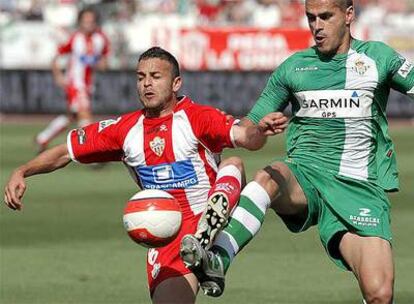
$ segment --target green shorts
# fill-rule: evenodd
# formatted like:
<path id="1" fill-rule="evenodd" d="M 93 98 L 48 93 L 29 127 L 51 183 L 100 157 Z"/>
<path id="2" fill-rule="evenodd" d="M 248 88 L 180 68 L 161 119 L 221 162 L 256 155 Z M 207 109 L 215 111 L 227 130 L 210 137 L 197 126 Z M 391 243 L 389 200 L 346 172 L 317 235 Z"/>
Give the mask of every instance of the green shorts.
<path id="1" fill-rule="evenodd" d="M 322 172 L 319 167 L 300 164 L 288 159 L 283 161 L 294 174 L 306 196 L 308 204 L 308 214 L 306 219 L 299 220 L 288 216 L 279 215 L 291 232 L 302 232 L 314 225 L 318 225 L 320 237 L 324 247 L 331 259 L 340 267 L 349 270 L 348 266 L 339 253 L 339 242 L 343 234 L 347 232 L 352 232 L 362 236 L 376 236 L 391 242 L 390 213 L 390 204 L 387 195 L 381 187 L 371 182 L 357 180 Z"/>

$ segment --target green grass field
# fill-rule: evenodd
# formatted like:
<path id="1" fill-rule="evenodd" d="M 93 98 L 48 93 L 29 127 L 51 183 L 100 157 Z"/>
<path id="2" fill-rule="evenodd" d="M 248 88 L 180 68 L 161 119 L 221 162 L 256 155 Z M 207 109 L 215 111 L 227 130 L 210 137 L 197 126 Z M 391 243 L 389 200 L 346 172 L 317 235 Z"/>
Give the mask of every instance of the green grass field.
<path id="1" fill-rule="evenodd" d="M 149 303 L 149 299 L 146 285 L 145 256 L 146 250 L 130 241 L 123 229 L 121 218 L 124 203 L 137 189 L 122 164 L 111 164 L 100 170 L 72 163 L 63 170 L 47 175 L 33 177 L 29 179 L 23 212 L 13 212 L 4 206 L 0 206 L 1 274 L 0 303 Z M 338 304 L 361 303 L 361 298 L 357 284 L 352 275 L 337 268 L 326 256 L 315 228 L 300 235 L 290 234 L 275 214 L 269 212 L 263 228 L 257 237 L 236 259 L 228 274 L 225 294 L 217 300 L 199 295 L 198 303 L 243 303 Z M 414 304 L 414 162 L 413 158 L 414 144 L 412 128 L 399 128 L 391 130 L 398 152 L 402 183 L 401 192 L 392 196 L 392 223 L 394 235 L 394 248 L 397 278 L 395 287 L 397 304 Z M 13 169 L 35 155 L 31 139 L 43 125 L 39 124 L 2 124 L 1 129 L 1 187 Z M 226 155 L 241 155 L 245 161 L 249 177 L 276 155 L 283 155 L 283 145 L 281 139 L 270 141 L 262 152 L 227 151 Z"/>

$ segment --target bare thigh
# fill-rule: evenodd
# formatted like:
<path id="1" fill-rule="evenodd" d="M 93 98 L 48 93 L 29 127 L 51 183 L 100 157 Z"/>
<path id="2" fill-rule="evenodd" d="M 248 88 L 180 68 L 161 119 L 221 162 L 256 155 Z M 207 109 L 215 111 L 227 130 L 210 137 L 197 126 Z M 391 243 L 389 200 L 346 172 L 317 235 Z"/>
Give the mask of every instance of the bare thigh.
<path id="1" fill-rule="evenodd" d="M 165 303 L 172 304 L 190 304 L 195 303 L 196 296 L 198 291 L 198 282 L 194 274 L 190 273 L 183 276 L 174 277 L 166 280 L 160 283 L 156 288 L 153 294 L 152 299 L 152 303 L 157 304 Z"/>
<path id="2" fill-rule="evenodd" d="M 364 296 L 368 303 L 391 303 L 393 294 L 394 272 L 393 260 L 391 246 L 389 242 L 378 237 L 363 237 L 349 232 L 344 234 L 340 242 L 339 247 L 342 256 L 349 266 L 358 280 L 360 288 Z"/>

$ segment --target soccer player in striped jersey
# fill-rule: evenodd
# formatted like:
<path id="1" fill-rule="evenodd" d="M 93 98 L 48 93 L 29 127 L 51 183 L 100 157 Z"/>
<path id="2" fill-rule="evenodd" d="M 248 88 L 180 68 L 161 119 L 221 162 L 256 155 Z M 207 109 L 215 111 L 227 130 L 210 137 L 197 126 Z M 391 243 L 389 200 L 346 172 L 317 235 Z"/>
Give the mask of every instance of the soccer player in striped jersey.
<path id="1" fill-rule="evenodd" d="M 52 70 L 54 79 L 56 83 L 66 93 L 68 115 L 60 115 L 52 120 L 46 128 L 36 136 L 35 141 L 38 146 L 39 153 L 45 150 L 50 142 L 60 134 L 65 131 L 72 121 L 76 121 L 79 127 L 86 126 L 92 122 L 91 104 L 91 100 L 93 81 L 93 73 L 95 69 L 104 70 L 107 66 L 107 57 L 109 53 L 109 41 L 105 34 L 98 27 L 98 16 L 96 12 L 89 7 L 80 11 L 78 15 L 78 30 L 74 32 L 64 44 L 59 45 L 56 56 L 52 59 Z M 66 71 L 66 75 L 62 73 L 58 63 L 59 58 L 69 55 L 67 67 Z"/>
<path id="2" fill-rule="evenodd" d="M 317 224 L 323 246 L 334 263 L 342 268 L 353 272 L 367 303 L 392 303 L 393 295 L 394 269 L 391 245 L 390 204 L 386 192 L 398 190 L 399 186 L 394 147 L 389 135 L 385 110 L 391 88 L 414 98 L 414 65 L 383 42 L 359 41 L 351 36 L 350 27 L 354 17 L 353 0 L 306 0 L 305 5 L 309 26 L 315 41 L 315 46 L 292 55 L 273 73 L 261 95 L 252 110 L 242 122 L 246 127 L 258 123 L 262 117 L 273 111 L 281 111 L 289 102 L 292 106 L 293 116 L 289 123 L 287 135 L 287 158 L 271 164 L 258 172 L 252 181 L 242 190 L 240 202 L 234 211 L 227 227 L 219 233 L 211 249 L 207 252 L 195 237 L 187 236 L 183 239 L 181 252 L 184 262 L 204 280 L 204 293 L 218 297 L 224 289 L 224 275 L 234 257 L 257 233 L 263 222 L 265 213 L 270 207 L 278 214 L 292 232 L 301 232 Z"/>
<path id="3" fill-rule="evenodd" d="M 171 54 L 160 48 L 155 47 L 146 51 L 140 56 L 137 67 L 137 90 L 144 109 L 123 115 L 118 118 L 99 122 L 72 131 L 68 134 L 67 143 L 46 151 L 24 165 L 15 170 L 5 188 L 5 202 L 10 208 L 20 210 L 22 206 L 21 200 L 25 190 L 25 178 L 37 174 L 50 172 L 63 167 L 73 161 L 83 163 L 115 161 L 123 161 L 137 184 L 143 189 L 158 189 L 167 191 L 179 201 L 183 216 L 183 224 L 177 238 L 165 247 L 148 250 L 147 275 L 151 298 L 154 303 L 194 303 L 199 283 L 196 276 L 182 262 L 179 253 L 181 239 L 184 235 L 196 233 L 199 221 L 209 201 L 209 206 L 214 205 L 214 211 L 205 212 L 204 217 L 211 215 L 210 221 L 199 226 L 200 237 L 209 240 L 221 228 L 218 223 L 225 224 L 226 217 L 218 216 L 230 213 L 237 201 L 244 181 L 244 174 L 242 162 L 238 156 L 223 160 L 219 165 L 215 156 L 225 148 L 238 146 L 253 150 L 261 148 L 267 136 L 281 133 L 286 126 L 287 119 L 280 113 L 272 113 L 266 116 L 257 124 L 246 127 L 238 125 L 234 118 L 229 118 L 215 108 L 194 103 L 189 97 L 177 95 L 182 83 L 178 62 Z"/>

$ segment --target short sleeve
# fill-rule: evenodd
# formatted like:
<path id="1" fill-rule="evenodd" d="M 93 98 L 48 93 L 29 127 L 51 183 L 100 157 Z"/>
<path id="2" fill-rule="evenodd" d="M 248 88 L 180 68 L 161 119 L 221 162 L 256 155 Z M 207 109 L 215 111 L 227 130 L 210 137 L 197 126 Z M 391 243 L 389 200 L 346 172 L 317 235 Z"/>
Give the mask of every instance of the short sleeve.
<path id="1" fill-rule="evenodd" d="M 251 110 L 247 116 L 251 121 L 257 124 L 263 117 L 269 113 L 282 110 L 286 107 L 290 93 L 288 87 L 286 83 L 285 70 L 285 64 L 283 64 L 273 72 L 260 96 Z"/>
<path id="2" fill-rule="evenodd" d="M 196 136 L 204 146 L 214 153 L 220 153 L 223 149 L 228 147 L 231 148 L 235 146 L 232 139 L 231 131 L 232 127 L 235 122 L 234 118 L 228 120 L 225 114 L 214 108 L 205 106 L 201 106 L 196 110 L 190 109 L 191 125 Z"/>
<path id="3" fill-rule="evenodd" d="M 60 55 L 68 54 L 72 52 L 72 48 L 74 36 L 73 34 L 66 42 L 59 45 L 58 44 L 57 53 Z"/>
<path id="4" fill-rule="evenodd" d="M 414 100 L 414 65 L 406 58 L 399 54 L 395 51 L 389 47 L 388 58 L 388 66 L 389 72 L 390 86 L 394 89 L 404 94 L 409 95 Z"/>
<path id="5" fill-rule="evenodd" d="M 69 132 L 67 139 L 67 144 L 70 156 L 75 161 L 83 163 L 118 161 L 122 160 L 123 156 L 123 151 L 122 146 L 124 137 L 117 124 L 118 124 L 121 118 L 113 119 L 97 122 L 82 128 L 75 129 Z"/>

